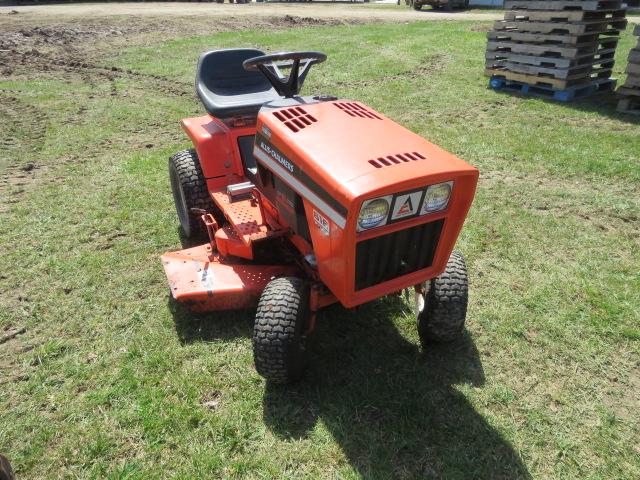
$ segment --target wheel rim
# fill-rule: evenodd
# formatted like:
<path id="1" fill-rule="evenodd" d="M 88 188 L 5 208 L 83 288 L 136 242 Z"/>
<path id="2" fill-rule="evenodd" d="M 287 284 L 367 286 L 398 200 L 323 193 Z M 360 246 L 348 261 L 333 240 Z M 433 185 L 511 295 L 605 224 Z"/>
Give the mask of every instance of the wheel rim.
<path id="1" fill-rule="evenodd" d="M 172 167 L 170 174 L 171 184 L 175 206 L 180 223 L 183 229 L 188 236 L 189 232 L 189 218 L 187 210 L 186 201 L 183 190 L 175 170 Z"/>
<path id="2" fill-rule="evenodd" d="M 427 282 L 424 282 L 422 285 L 423 292 L 414 291 L 414 311 L 417 319 L 424 310 L 425 306 L 425 296 L 427 292 Z"/>

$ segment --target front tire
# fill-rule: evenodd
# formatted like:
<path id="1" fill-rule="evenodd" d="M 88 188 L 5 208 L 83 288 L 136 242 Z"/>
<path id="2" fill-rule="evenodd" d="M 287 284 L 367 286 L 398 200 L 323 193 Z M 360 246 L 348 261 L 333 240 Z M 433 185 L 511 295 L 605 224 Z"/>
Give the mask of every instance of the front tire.
<path id="1" fill-rule="evenodd" d="M 299 380 L 306 368 L 308 360 L 305 333 L 310 317 L 309 294 L 309 285 L 303 279 L 292 277 L 285 277 L 272 280 L 266 287 L 261 296 L 256 314 L 253 336 L 253 350 L 255 367 L 259 374 L 269 381 L 275 383 L 291 383 Z"/>
<path id="2" fill-rule="evenodd" d="M 192 239 L 201 237 L 205 232 L 205 228 L 199 213 L 192 211 L 194 208 L 216 214 L 216 209 L 209 194 L 197 154 L 194 148 L 175 153 L 169 160 L 169 173 L 174 202 L 182 230 L 187 238 Z"/>
<path id="3" fill-rule="evenodd" d="M 424 347 L 433 342 L 439 343 L 450 342 L 455 340 L 462 336 L 465 324 L 468 300 L 468 276 L 463 254 L 455 250 L 450 257 L 445 270 L 442 274 L 427 283 L 428 290 L 423 294 L 416 293 L 416 303 L 417 327 L 421 343 Z"/>

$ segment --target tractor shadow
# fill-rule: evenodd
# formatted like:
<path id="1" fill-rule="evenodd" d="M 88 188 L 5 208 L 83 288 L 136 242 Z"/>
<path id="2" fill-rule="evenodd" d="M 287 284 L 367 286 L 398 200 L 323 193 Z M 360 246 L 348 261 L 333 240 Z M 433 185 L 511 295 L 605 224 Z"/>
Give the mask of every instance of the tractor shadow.
<path id="1" fill-rule="evenodd" d="M 640 116 L 617 111 L 618 102 L 620 98 L 613 92 L 608 92 L 572 102 L 566 102 L 566 107 L 586 112 L 593 113 L 626 123 L 636 125 L 640 125 Z"/>
<path id="2" fill-rule="evenodd" d="M 182 230 L 182 228 L 178 226 L 176 230 L 177 234 L 179 238 L 182 249 L 185 249 L 197 246 L 202 244 L 208 242 L 206 235 L 199 238 L 191 239 L 186 236 Z"/>
<path id="3" fill-rule="evenodd" d="M 295 440 L 310 437 L 318 421 L 330 431 L 353 467 L 361 477 L 369 479 L 409 478 L 471 478 L 504 479 L 530 478 L 528 471 L 509 443 L 486 421 L 457 389 L 456 385 L 468 384 L 480 388 L 486 380 L 477 349 L 469 334 L 453 345 L 434 347 L 424 354 L 419 346 L 404 339 L 389 319 L 409 313 L 407 306 L 399 298 L 390 297 L 362 307 L 354 313 L 332 306 L 321 314 L 312 349 L 311 367 L 302 382 L 292 386 L 266 385 L 263 403 L 265 425 L 280 438 Z"/>
<path id="4" fill-rule="evenodd" d="M 231 340 L 241 337 L 250 338 L 252 334 L 255 312 L 250 310 L 224 311 L 209 313 L 194 313 L 182 304 L 172 300 L 169 293 L 167 297 L 168 308 L 172 315 L 177 335 L 181 344 L 185 345 L 197 342 L 210 342 L 216 340 Z"/>

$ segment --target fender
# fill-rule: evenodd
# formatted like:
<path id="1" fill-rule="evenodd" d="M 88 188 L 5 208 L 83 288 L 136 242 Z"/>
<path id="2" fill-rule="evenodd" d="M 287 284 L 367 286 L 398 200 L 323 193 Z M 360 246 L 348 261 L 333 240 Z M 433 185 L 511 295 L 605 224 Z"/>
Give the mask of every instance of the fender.
<path id="1" fill-rule="evenodd" d="M 181 120 L 181 126 L 190 138 L 197 153 L 203 173 L 206 179 L 225 177 L 234 177 L 225 183 L 231 183 L 244 176 L 242 161 L 237 143 L 239 137 L 249 135 L 255 135 L 255 126 L 231 128 L 219 120 L 209 115 L 193 117 Z"/>

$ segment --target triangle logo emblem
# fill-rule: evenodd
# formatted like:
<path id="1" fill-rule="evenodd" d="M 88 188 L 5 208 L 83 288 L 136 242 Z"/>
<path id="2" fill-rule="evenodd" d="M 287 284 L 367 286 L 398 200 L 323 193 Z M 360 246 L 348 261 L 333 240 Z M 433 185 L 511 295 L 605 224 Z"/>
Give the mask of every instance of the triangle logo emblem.
<path id="1" fill-rule="evenodd" d="M 396 197 L 391 218 L 393 220 L 408 217 L 416 214 L 419 208 L 422 191 L 400 195 Z"/>
<path id="2" fill-rule="evenodd" d="M 397 213 L 398 216 L 402 216 L 410 214 L 412 212 L 413 208 L 411 200 L 411 197 L 407 197 L 407 198 L 404 203 L 400 208 Z"/>

